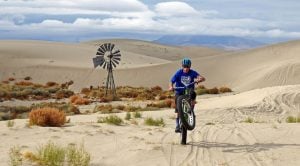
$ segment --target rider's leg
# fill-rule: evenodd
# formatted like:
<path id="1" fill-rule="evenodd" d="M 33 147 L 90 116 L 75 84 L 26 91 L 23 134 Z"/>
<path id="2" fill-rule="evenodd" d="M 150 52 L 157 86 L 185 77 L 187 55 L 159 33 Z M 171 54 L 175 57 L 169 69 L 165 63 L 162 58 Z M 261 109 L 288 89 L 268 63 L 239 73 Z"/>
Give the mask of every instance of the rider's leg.
<path id="1" fill-rule="evenodd" d="M 197 95 L 195 91 L 191 91 L 191 95 L 190 93 L 191 97 L 191 102 L 192 110 L 193 110 L 196 103 L 196 95 Z"/>
<path id="2" fill-rule="evenodd" d="M 175 109 L 176 117 L 175 121 L 176 127 L 175 128 L 175 132 L 180 132 L 179 120 L 179 116 L 178 112 L 177 107 Z M 175 96 L 175 106 L 178 106 L 176 104 L 177 103 L 177 99 L 179 95 L 176 94 Z"/>

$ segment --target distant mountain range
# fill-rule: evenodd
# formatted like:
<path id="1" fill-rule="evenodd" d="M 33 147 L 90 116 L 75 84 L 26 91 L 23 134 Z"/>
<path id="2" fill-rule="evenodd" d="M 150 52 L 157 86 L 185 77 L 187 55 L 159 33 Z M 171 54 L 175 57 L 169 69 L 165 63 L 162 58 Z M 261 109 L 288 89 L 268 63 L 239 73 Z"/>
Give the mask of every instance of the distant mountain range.
<path id="1" fill-rule="evenodd" d="M 158 39 L 153 41 L 154 42 L 162 44 L 172 45 L 183 46 L 202 46 L 214 48 L 220 48 L 228 50 L 232 50 L 247 49 L 258 47 L 264 45 L 265 44 L 257 41 L 244 38 L 240 37 L 230 36 L 221 36 L 201 35 L 165 35 L 167 36 L 163 36 Z"/>

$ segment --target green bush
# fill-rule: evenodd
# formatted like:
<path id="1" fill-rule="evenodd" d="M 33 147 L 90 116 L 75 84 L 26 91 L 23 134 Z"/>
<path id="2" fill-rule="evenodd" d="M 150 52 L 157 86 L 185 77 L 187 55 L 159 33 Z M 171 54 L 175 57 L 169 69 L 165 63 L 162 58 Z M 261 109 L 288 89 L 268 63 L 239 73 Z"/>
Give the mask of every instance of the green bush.
<path id="1" fill-rule="evenodd" d="M 165 124 L 163 118 L 155 119 L 154 119 L 150 117 L 146 118 L 144 122 L 146 124 L 144 125 L 155 126 L 163 126 L 161 127 L 165 126 Z"/>
<path id="2" fill-rule="evenodd" d="M 134 118 L 141 118 L 142 116 L 143 115 L 139 112 L 134 112 L 133 114 Z"/>
<path id="3" fill-rule="evenodd" d="M 47 144 L 39 146 L 37 150 L 38 151 L 34 153 L 30 152 L 27 152 L 23 154 L 24 159 L 25 159 L 30 162 L 34 165 L 49 166 L 62 166 L 66 165 L 71 166 L 88 166 L 90 161 L 90 154 L 85 150 L 83 145 L 82 144 L 79 148 L 76 144 L 71 144 L 66 147 L 63 147 L 50 141 Z"/>
<path id="4" fill-rule="evenodd" d="M 22 160 L 22 155 L 20 151 L 20 147 L 15 147 L 17 146 L 10 148 L 9 152 L 9 156 L 10 160 L 9 162 L 10 166 L 21 166 L 22 164 L 23 158 Z"/>
<path id="5" fill-rule="evenodd" d="M 254 122 L 253 118 L 249 117 L 243 122 L 248 123 L 254 123 Z"/>
<path id="6" fill-rule="evenodd" d="M 289 123 L 300 123 L 300 116 L 297 117 L 289 116 L 286 118 L 286 122 Z"/>
<path id="7" fill-rule="evenodd" d="M 107 117 L 99 117 L 97 122 L 100 123 L 105 123 L 115 125 L 121 125 L 123 122 L 123 120 L 119 117 L 115 115 L 111 115 Z"/>
<path id="8" fill-rule="evenodd" d="M 127 112 L 125 118 L 125 120 L 130 120 L 131 119 L 131 115 L 130 112 Z"/>
<path id="9" fill-rule="evenodd" d="M 63 164 L 64 163 L 66 150 L 62 147 L 53 143 L 54 142 L 48 142 L 47 144 L 39 147 L 38 150 L 36 157 L 40 165 L 58 166 L 62 166 Z"/>
<path id="10" fill-rule="evenodd" d="M 75 145 L 69 145 L 66 150 L 66 156 L 68 164 L 68 165 L 73 166 L 88 166 L 91 158 L 89 153 L 85 150 L 83 144 L 79 147 L 78 147 Z"/>

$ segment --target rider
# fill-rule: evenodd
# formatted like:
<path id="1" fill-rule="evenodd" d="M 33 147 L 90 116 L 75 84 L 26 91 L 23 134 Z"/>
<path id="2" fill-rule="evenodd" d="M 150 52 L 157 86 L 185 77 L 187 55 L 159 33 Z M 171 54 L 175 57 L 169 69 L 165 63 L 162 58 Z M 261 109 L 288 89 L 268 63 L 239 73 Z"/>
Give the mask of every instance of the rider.
<path id="1" fill-rule="evenodd" d="M 189 85 L 188 88 L 190 88 L 194 89 L 194 84 L 190 85 L 189 84 L 195 81 L 197 83 L 205 81 L 205 78 L 199 74 L 195 71 L 191 69 L 191 60 L 188 58 L 184 58 L 182 61 L 182 68 L 178 70 L 177 71 L 173 76 L 169 85 L 169 90 L 172 91 L 174 90 L 174 85 L 176 85 L 178 87 L 182 87 L 188 85 Z M 175 132 L 181 132 L 180 130 L 179 121 L 179 117 L 177 108 L 175 108 L 175 113 L 177 114 L 176 121 L 176 125 Z M 176 89 L 175 98 L 175 104 L 176 106 L 176 101 L 178 97 L 178 96 L 183 95 L 184 91 L 184 89 Z M 192 90 L 190 95 L 191 95 L 192 102 L 192 106 L 193 108 L 195 104 L 196 94 L 194 90 Z"/>

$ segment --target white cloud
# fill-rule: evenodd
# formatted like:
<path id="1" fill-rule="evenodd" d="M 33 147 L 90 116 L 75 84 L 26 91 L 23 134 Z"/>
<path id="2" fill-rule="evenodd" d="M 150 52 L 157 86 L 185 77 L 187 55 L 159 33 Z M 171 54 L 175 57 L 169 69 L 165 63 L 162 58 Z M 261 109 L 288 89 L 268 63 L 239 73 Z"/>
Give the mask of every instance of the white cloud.
<path id="1" fill-rule="evenodd" d="M 158 14 L 160 16 L 168 16 L 166 17 L 175 16 L 188 16 L 198 14 L 198 10 L 197 12 L 194 8 L 187 4 L 188 3 L 173 1 L 175 2 L 165 2 L 159 3 L 155 5 L 155 10 Z"/>
<path id="2" fill-rule="evenodd" d="M 230 18 L 222 17 L 222 14 L 214 10 L 197 10 L 186 2 L 173 1 L 171 2 L 162 2 L 155 5 L 153 10 L 150 10 L 147 5 L 137 0 L 119 0 L 115 1 L 105 0 L 36 0 L 0 0 L 0 37 L 1 31 L 8 30 L 14 35 L 14 32 L 23 31 L 27 31 L 37 35 L 32 32 L 39 32 L 38 35 L 45 34 L 60 34 L 64 35 L 65 32 L 69 32 L 76 33 L 76 35 L 100 32 L 143 32 L 167 34 L 199 34 L 222 35 L 248 36 L 257 37 L 279 37 L 300 38 L 300 32 L 290 32 L 280 26 L 286 24 L 276 21 L 242 17 L 243 18 Z M 51 19 L 46 17 L 41 21 L 33 23 L 25 23 L 28 14 L 35 14 L 52 15 Z M 73 15 L 75 18 L 67 23 L 62 21 L 61 15 Z M 291 25 L 298 27 L 299 23 L 287 22 Z M 90 16 L 79 16 L 78 15 L 88 14 Z M 100 19 L 99 15 L 105 16 Z"/>
<path id="3" fill-rule="evenodd" d="M 31 0 L 27 1 L 21 0 L 15 0 L 11 1 L 7 0 L 0 0 L 0 14 L 17 14 L 15 13 L 22 14 L 38 14 L 36 13 L 45 14 L 94 14 L 112 12 L 140 12 L 148 10 L 146 5 L 137 0 L 116 0 L 114 1 L 106 0 L 58 0 L 60 1 L 54 0 Z"/>

